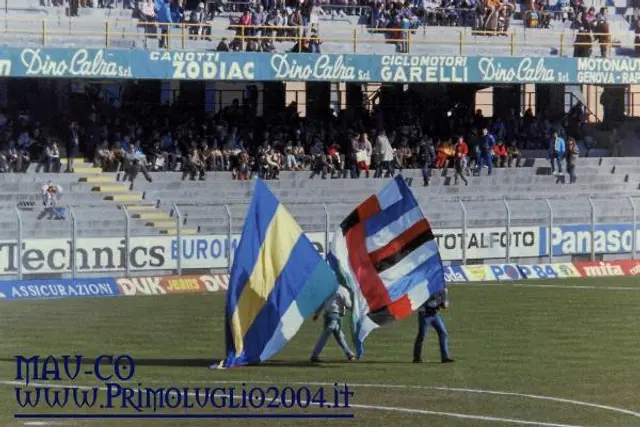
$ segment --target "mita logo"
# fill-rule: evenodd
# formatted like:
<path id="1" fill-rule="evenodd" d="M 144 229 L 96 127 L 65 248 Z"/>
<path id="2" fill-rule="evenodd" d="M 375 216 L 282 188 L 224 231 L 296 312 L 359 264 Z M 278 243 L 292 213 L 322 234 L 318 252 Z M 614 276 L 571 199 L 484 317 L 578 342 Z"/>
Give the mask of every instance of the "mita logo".
<path id="1" fill-rule="evenodd" d="M 583 268 L 585 276 L 592 277 L 618 276 L 624 276 L 624 271 L 620 266 L 611 264 L 606 262 L 600 262 L 596 265 L 590 266 L 584 266 Z"/>

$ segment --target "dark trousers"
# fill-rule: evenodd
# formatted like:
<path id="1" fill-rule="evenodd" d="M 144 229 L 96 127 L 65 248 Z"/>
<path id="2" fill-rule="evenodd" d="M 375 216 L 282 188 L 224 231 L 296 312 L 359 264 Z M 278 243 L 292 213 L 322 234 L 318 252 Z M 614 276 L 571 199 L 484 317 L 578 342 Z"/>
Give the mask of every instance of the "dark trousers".
<path id="1" fill-rule="evenodd" d="M 575 183 L 576 181 L 575 168 L 575 164 L 569 163 L 567 165 L 567 171 L 570 177 L 570 183 Z"/>
<path id="2" fill-rule="evenodd" d="M 168 48 L 168 36 L 169 28 L 167 24 L 160 24 L 159 27 L 160 27 L 161 35 L 159 41 L 159 48 Z"/>
<path id="3" fill-rule="evenodd" d="M 449 358 L 448 343 L 448 334 L 442 320 L 439 315 L 429 316 L 425 316 L 419 313 L 418 316 L 418 331 L 414 345 L 414 355 L 413 353 L 414 360 L 422 360 L 422 351 L 423 343 L 426 338 L 429 326 L 432 326 L 436 331 L 438 335 L 440 348 L 441 358 L 443 361 Z"/>
<path id="4" fill-rule="evenodd" d="M 491 154 L 487 152 L 482 152 L 480 153 L 479 153 L 476 159 L 478 174 L 482 169 L 484 165 L 486 165 L 488 169 L 489 176 L 492 172 L 493 165 L 492 158 Z"/>
<path id="5" fill-rule="evenodd" d="M 461 167 L 457 167 L 455 170 L 454 180 L 456 185 L 459 177 L 463 181 L 465 185 L 468 185 L 468 182 L 465 176 L 464 177 L 464 172 L 462 168 Z"/>
<path id="6" fill-rule="evenodd" d="M 374 178 L 378 178 L 382 177 L 383 171 L 386 171 L 385 176 L 386 177 L 393 177 L 394 173 L 393 164 L 392 166 L 392 161 L 383 161 L 379 163 L 374 175 Z"/>
<path id="7" fill-rule="evenodd" d="M 152 179 L 146 166 L 138 162 L 134 163 L 136 164 L 125 165 L 125 172 L 122 181 L 130 181 L 131 189 L 133 189 L 133 184 L 138 174 L 142 173 L 145 178 L 148 182 L 152 182 Z"/>
<path id="8" fill-rule="evenodd" d="M 430 177 L 430 166 L 429 164 L 425 164 L 422 169 L 422 172 L 424 183 L 425 186 L 429 185 Z"/>
<path id="9" fill-rule="evenodd" d="M 73 172 L 73 160 L 76 155 L 77 155 L 78 151 L 78 146 L 74 144 L 67 146 L 67 164 L 66 171 L 69 172 Z"/>
<path id="10" fill-rule="evenodd" d="M 61 166 L 61 161 L 59 157 L 54 158 L 52 157 L 47 157 L 46 160 L 46 172 L 49 173 L 56 172 L 60 172 Z"/>
<path id="11" fill-rule="evenodd" d="M 205 170 L 204 165 L 189 164 L 183 171 L 182 180 L 185 180 L 189 176 L 192 181 L 196 179 L 197 174 L 200 181 L 205 180 Z"/>

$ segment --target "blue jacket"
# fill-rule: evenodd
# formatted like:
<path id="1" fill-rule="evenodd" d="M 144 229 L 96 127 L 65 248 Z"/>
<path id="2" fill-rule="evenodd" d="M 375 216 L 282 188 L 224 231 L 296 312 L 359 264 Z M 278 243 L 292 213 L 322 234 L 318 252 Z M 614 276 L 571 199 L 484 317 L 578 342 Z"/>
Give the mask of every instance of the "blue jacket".
<path id="1" fill-rule="evenodd" d="M 161 5 L 158 8 L 156 12 L 157 16 L 157 22 L 162 23 L 172 23 L 170 5 L 166 2 Z"/>
<path id="2" fill-rule="evenodd" d="M 552 139 L 551 142 L 551 150 L 552 150 L 557 153 L 561 154 L 565 152 L 566 151 L 566 147 L 564 139 L 560 137 L 559 136 L 556 140 Z"/>
<path id="3" fill-rule="evenodd" d="M 483 147 L 481 147 L 489 153 L 491 153 L 494 145 L 495 145 L 495 138 L 490 134 L 488 134 L 482 137 L 482 143 Z"/>

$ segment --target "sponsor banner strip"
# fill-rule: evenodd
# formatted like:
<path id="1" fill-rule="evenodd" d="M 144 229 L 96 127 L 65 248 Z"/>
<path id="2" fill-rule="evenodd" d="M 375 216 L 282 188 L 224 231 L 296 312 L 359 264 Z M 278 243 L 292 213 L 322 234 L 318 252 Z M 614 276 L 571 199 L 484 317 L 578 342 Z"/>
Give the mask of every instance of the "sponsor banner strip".
<path id="1" fill-rule="evenodd" d="M 543 57 L 512 57 L 396 55 L 335 54 L 213 52 L 191 51 L 150 51 L 139 49 L 85 49 L 54 47 L 29 48 L 3 47 L 0 54 L 0 77 L 38 77 L 177 80 L 256 81 L 386 82 L 403 83 L 513 83 L 634 84 L 640 82 L 640 67 L 634 58 L 619 57 L 609 59 L 593 58 Z"/>
<path id="2" fill-rule="evenodd" d="M 230 245 L 226 235 L 207 235 L 185 236 L 181 238 L 182 268 L 206 270 L 228 268 L 228 252 L 236 250 L 241 235 L 237 234 L 232 236 Z M 107 273 L 126 270 L 125 241 L 121 238 L 78 238 L 76 242 L 76 264 L 78 273 Z M 71 243 L 69 239 L 24 239 L 21 259 L 23 270 L 26 275 L 51 273 L 56 274 L 71 272 Z M 173 270 L 177 269 L 178 249 L 177 238 L 170 236 L 131 237 L 129 248 L 129 262 L 132 271 L 148 271 Z M 498 259 L 506 256 L 506 244 L 508 240 L 504 228 L 481 228 L 468 230 L 466 235 L 467 259 Z M 537 257 L 539 249 L 538 235 L 539 227 L 512 227 L 511 232 L 511 257 Z M 458 261 L 462 259 L 462 237 L 460 229 L 441 229 L 435 231 L 435 238 L 439 245 L 442 259 L 446 261 Z M 18 257 L 17 242 L 13 240 L 0 240 L 0 275 L 15 275 L 17 271 Z M 318 251 L 324 255 L 325 234 L 320 232 L 306 233 Z M 333 237 L 330 232 L 329 241 Z"/>
<path id="3" fill-rule="evenodd" d="M 114 297 L 120 295 L 120 291 L 113 278 L 97 278 L 95 279 L 66 279 L 32 280 L 14 281 L 0 282 L 0 299 L 49 299 L 64 298 L 87 297 Z"/>
<path id="4" fill-rule="evenodd" d="M 575 266 L 583 277 L 600 277 L 623 276 L 635 276 L 640 274 L 640 261 L 632 260 L 619 260 L 617 261 L 582 262 L 574 262 Z"/>
<path id="5" fill-rule="evenodd" d="M 156 276 L 121 278 L 33 280 L 0 282 L 0 299 L 47 299 L 85 297 L 143 296 L 180 294 L 225 292 L 228 288 L 229 274 L 221 274 L 170 276 Z M 444 267 L 445 280 L 449 283 L 499 281 L 509 281 L 529 279 L 545 279 L 591 277 L 632 276 L 640 275 L 640 261 L 628 260 L 614 261 L 584 262 L 527 265 L 511 264 L 451 265 Z"/>
<path id="6" fill-rule="evenodd" d="M 119 278 L 115 279 L 118 287 L 122 296 L 151 295 L 179 294 L 198 293 L 210 293 L 222 291 L 226 291 L 228 287 L 229 274 L 199 275 L 167 276 L 138 277 L 132 278 Z"/>
<path id="7" fill-rule="evenodd" d="M 585 254 L 591 254 L 593 245 L 595 254 L 620 254 L 633 252 L 633 223 L 621 223 L 617 224 L 596 224 L 592 238 L 592 228 L 590 224 L 563 225 L 553 227 L 549 233 L 549 227 L 540 227 L 538 232 L 539 256 L 548 256 L 549 250 L 549 243 L 551 243 L 552 252 L 554 256 L 563 256 Z M 640 251 L 640 228 L 636 228 L 636 245 Z"/>

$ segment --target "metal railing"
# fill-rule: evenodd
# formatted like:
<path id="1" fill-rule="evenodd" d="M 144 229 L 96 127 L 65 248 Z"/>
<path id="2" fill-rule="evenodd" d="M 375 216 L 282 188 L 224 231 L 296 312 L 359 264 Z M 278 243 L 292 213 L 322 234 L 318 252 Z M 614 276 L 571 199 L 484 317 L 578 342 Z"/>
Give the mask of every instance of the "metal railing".
<path id="1" fill-rule="evenodd" d="M 244 212 L 246 204 L 172 204 L 164 206 L 159 212 L 170 212 L 175 222 L 175 235 L 159 235 L 156 228 L 145 228 L 132 235 L 132 210 L 122 206 L 121 222 L 111 216 L 110 232 L 94 236 L 86 221 L 107 221 L 87 212 L 91 209 L 105 209 L 98 206 L 89 207 L 85 205 L 68 206 L 65 220 L 55 222 L 27 217 L 36 213 L 14 209 L 15 230 L 4 229 L 3 241 L 7 248 L 14 247 L 16 252 L 10 255 L 5 248 L 0 262 L 14 265 L 16 277 L 21 280 L 26 276 L 37 277 L 39 273 L 63 274 L 75 278 L 85 274 L 137 276 L 155 271 L 181 274 L 185 271 L 224 270 L 229 271 L 233 262 L 233 247 L 237 243 L 242 217 L 234 216 Z M 604 224 L 616 229 L 612 224 L 624 224 L 625 229 L 631 232 L 618 255 L 624 252 L 628 258 L 637 259 L 638 237 L 636 201 L 631 197 L 626 197 L 627 211 L 611 212 L 610 206 L 612 199 L 586 199 L 583 212 L 568 214 L 561 199 L 528 200 L 506 199 L 491 202 L 504 207 L 504 218 L 494 217 L 487 221 L 486 214 L 478 204 L 486 201 L 447 201 L 445 216 L 441 206 L 438 212 L 426 213 L 432 220 L 434 234 L 439 241 L 444 260 L 466 264 L 471 260 L 504 260 L 508 263 L 523 259 L 554 262 L 558 245 L 556 232 L 570 230 L 573 224 L 582 224 L 581 233 L 589 232 L 589 237 L 581 236 L 585 249 L 575 255 L 587 256 L 594 262 L 603 252 L 596 250 Z M 308 218 L 301 224 L 322 254 L 327 253 L 334 229 L 342 219 L 325 203 L 285 203 L 294 215 Z M 192 226 L 188 210 L 203 209 L 197 217 L 225 218 L 224 225 L 219 220 L 217 226 L 190 237 L 182 232 Z M 192 256 L 184 255 L 197 246 L 199 251 L 215 240 L 218 246 L 216 262 L 194 265 Z M 137 255 L 149 252 L 154 245 L 161 247 L 164 259 L 169 261 L 155 267 L 141 266 Z M 38 224 L 62 224 L 67 232 L 25 237 L 25 233 L 38 228 Z M 58 263 L 68 258 L 68 267 L 57 268 L 53 271 L 34 271 L 33 264 L 54 258 Z M 482 252 L 478 252 L 477 235 L 483 233 L 498 236 L 495 247 L 480 246 Z M 105 269 L 103 255 L 109 250 L 112 258 L 122 259 L 123 265 Z M 527 233 L 535 240 L 527 246 L 525 237 Z M 532 217 L 531 208 L 543 206 Z M 49 252 L 34 256 L 33 249 Z M 96 259 L 80 261 L 88 254 Z M 98 269 L 87 269 L 86 265 L 99 265 Z M 449 240 L 451 236 L 457 242 L 452 246 Z M 13 273 L 5 265 L 5 274 Z M 561 256 L 566 258 L 570 254 L 563 252 Z"/>
<path id="2" fill-rule="evenodd" d="M 69 36 L 76 37 L 92 37 L 101 40 L 95 42 L 107 48 L 112 42 L 144 37 L 145 43 L 152 39 L 166 38 L 165 49 L 186 49 L 190 38 L 210 37 L 215 44 L 220 38 L 237 39 L 243 43 L 242 50 L 247 40 L 262 41 L 302 43 L 309 40 L 308 28 L 300 26 L 245 26 L 232 24 L 225 30 L 212 28 L 210 24 L 164 24 L 153 22 L 138 22 L 136 31 L 132 31 L 117 22 L 103 21 L 90 21 L 95 23 L 95 29 L 73 28 L 72 20 L 58 19 L 56 24 L 47 19 L 37 20 L 28 20 L 2 17 L 0 26 L 6 34 L 19 34 L 36 38 L 41 46 L 46 46 L 51 37 Z M 452 32 L 444 37 L 440 31 L 436 38 L 428 26 L 411 29 L 391 28 L 369 28 L 365 31 L 362 27 L 353 27 L 350 36 L 337 37 L 320 32 L 320 41 L 325 42 L 337 42 L 350 45 L 354 54 L 364 45 L 393 43 L 407 45 L 401 53 L 411 53 L 417 46 L 442 46 L 455 47 L 458 54 L 463 56 L 467 47 L 480 46 L 508 50 L 510 56 L 515 56 L 518 50 L 525 47 L 534 48 L 548 48 L 550 44 L 556 46 L 560 56 L 572 55 L 571 49 L 576 46 L 593 46 L 599 43 L 574 43 L 576 31 L 561 32 L 525 30 L 521 32 L 475 31 L 468 27 L 450 27 Z M 199 28 L 211 32 L 208 36 L 191 34 L 189 30 Z M 604 44 L 609 50 L 619 45 L 618 41 L 610 40 Z M 592 36 L 611 36 L 612 33 L 591 33 Z M 163 27 L 167 28 L 168 33 L 164 37 L 159 30 Z"/>

